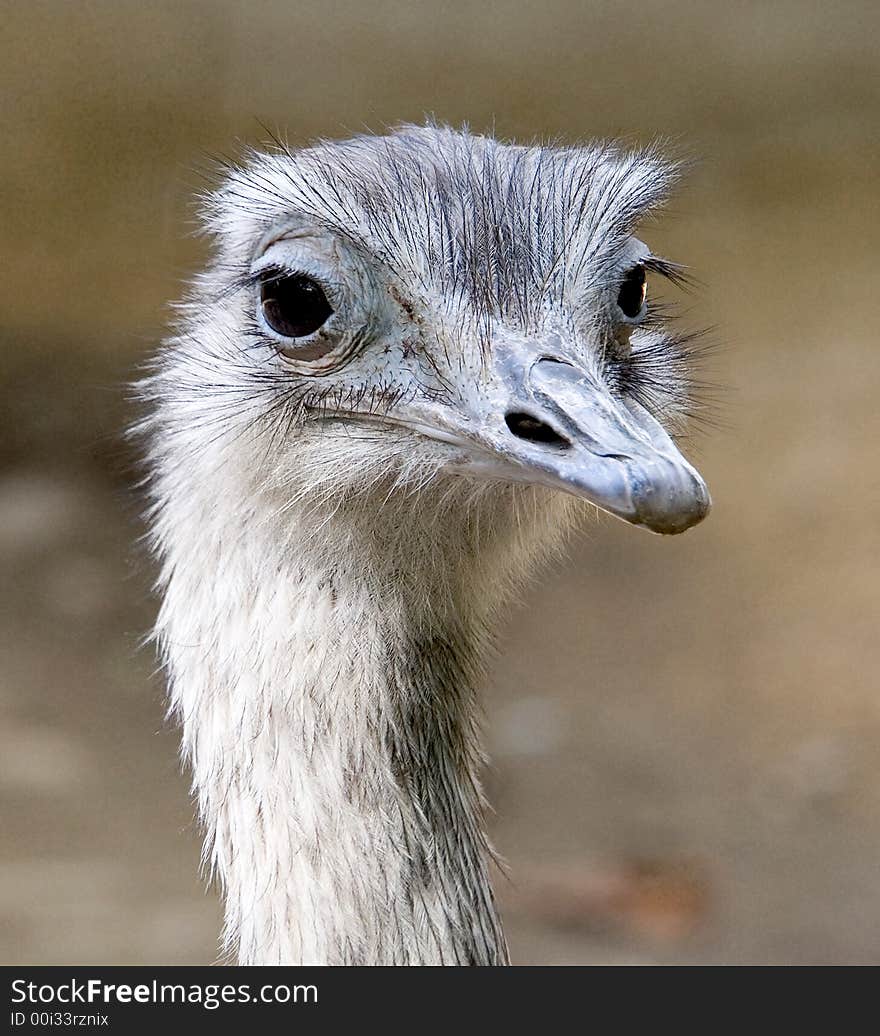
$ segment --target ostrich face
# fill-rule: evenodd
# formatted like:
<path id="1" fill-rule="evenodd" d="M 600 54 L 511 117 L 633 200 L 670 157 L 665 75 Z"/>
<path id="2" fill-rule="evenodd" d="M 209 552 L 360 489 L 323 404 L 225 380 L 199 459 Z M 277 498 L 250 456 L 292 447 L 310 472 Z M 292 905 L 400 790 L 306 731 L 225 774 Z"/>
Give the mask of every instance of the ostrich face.
<path id="1" fill-rule="evenodd" d="M 681 532 L 702 519 L 710 506 L 706 486 L 669 437 L 689 408 L 686 353 L 680 340 L 664 332 L 645 298 L 647 274 L 670 275 L 675 271 L 632 235 L 638 220 L 663 200 L 674 175 L 654 151 L 625 154 L 606 148 L 519 148 L 449 130 L 430 127 L 254 157 L 209 200 L 208 223 L 219 242 L 217 261 L 198 283 L 185 330 L 176 341 L 178 388 L 188 379 L 195 407 L 201 380 L 222 385 L 229 407 L 214 408 L 211 422 L 234 412 L 245 419 L 260 459 L 268 453 L 287 485 L 307 477 L 357 491 L 394 471 L 393 485 L 406 491 L 450 476 L 542 485 L 574 494 L 627 521 L 663 533 Z"/>

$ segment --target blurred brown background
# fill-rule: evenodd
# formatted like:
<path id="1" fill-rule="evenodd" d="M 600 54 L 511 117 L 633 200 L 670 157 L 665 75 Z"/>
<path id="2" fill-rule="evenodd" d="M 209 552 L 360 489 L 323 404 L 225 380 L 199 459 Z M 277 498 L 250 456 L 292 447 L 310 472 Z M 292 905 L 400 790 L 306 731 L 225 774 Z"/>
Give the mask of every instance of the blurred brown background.
<path id="1" fill-rule="evenodd" d="M 546 574 L 511 618 L 487 700 L 495 837 L 513 872 L 501 891 L 515 960 L 554 963 L 880 963 L 880 631 L 878 625 L 880 358 L 875 327 L 880 11 L 875 3 L 499 2 L 22 2 L 4 4 L 0 115 L 3 261 L 0 415 L 0 962 L 5 963 L 209 963 L 215 955 L 219 907 L 198 879 L 198 839 L 150 651 L 138 645 L 154 614 L 121 428 L 129 416 L 122 386 L 161 336 L 170 300 L 202 257 L 203 244 L 188 236 L 203 157 L 264 136 L 259 122 L 286 130 L 294 143 L 433 114 L 514 137 L 672 136 L 702 160 L 649 242 L 690 267 L 704 284 L 686 303 L 690 325 L 716 325 L 723 348 L 709 374 L 729 386 L 720 429 L 698 438 L 692 452 L 712 486 L 717 508 L 705 526 L 668 542 L 607 521 L 576 543 L 572 561 Z"/>

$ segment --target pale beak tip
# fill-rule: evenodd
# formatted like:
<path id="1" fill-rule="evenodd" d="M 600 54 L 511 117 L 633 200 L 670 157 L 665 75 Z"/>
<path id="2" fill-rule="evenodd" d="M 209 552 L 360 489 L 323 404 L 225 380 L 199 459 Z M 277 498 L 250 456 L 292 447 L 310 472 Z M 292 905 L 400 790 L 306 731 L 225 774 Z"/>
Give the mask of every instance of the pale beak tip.
<path id="1" fill-rule="evenodd" d="M 676 535 L 686 532 L 704 520 L 711 510 L 712 502 L 708 489 L 700 479 L 693 487 L 693 491 L 673 501 L 658 501 L 655 507 L 651 496 L 643 497 L 638 501 L 635 515 L 629 520 L 634 524 L 642 526 L 650 531 L 660 535 Z"/>

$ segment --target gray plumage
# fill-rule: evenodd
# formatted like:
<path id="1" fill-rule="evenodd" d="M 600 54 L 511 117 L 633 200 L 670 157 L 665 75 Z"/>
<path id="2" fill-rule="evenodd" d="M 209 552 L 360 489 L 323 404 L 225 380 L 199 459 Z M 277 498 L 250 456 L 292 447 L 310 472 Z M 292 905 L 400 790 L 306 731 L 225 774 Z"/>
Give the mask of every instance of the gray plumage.
<path id="1" fill-rule="evenodd" d="M 434 126 L 251 155 L 206 202 L 206 225 L 216 243 L 214 258 L 181 308 L 180 326 L 140 389 L 147 402 L 153 545 L 163 564 L 157 637 L 207 833 L 206 856 L 225 889 L 226 947 L 246 963 L 505 963 L 508 957 L 487 874 L 492 853 L 483 828 L 477 695 L 497 607 L 593 504 L 659 532 L 680 532 L 707 513 L 708 493 L 661 426 L 677 430 L 693 405 L 687 340 L 669 332 L 645 306 L 629 315 L 621 284 L 643 285 L 644 270 L 675 278 L 677 270 L 631 236 L 638 221 L 663 201 L 677 173 L 653 148 L 628 154 L 610 146 L 523 148 Z M 320 295 L 330 316 L 313 329 L 290 335 Z"/>

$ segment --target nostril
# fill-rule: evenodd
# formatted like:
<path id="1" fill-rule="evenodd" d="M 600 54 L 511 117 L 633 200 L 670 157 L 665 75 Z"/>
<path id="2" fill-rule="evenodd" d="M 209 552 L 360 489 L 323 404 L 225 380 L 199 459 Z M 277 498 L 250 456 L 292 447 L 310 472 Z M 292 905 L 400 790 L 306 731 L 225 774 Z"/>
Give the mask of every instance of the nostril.
<path id="1" fill-rule="evenodd" d="M 544 422 L 524 412 L 512 412 L 505 415 L 505 423 L 512 434 L 521 439 L 532 442 L 558 446 L 567 448 L 571 445 L 569 441 Z"/>

